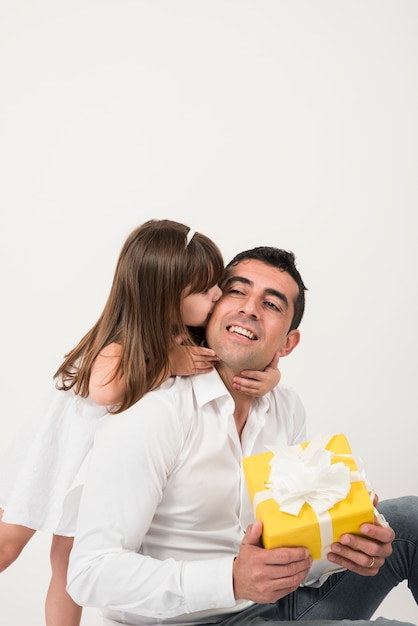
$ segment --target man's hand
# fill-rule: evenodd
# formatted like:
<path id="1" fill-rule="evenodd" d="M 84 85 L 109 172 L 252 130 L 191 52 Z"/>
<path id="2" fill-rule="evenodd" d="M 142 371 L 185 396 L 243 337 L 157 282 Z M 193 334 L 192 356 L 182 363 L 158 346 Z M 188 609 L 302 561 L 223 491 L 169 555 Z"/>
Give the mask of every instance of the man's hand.
<path id="1" fill-rule="evenodd" d="M 394 531 L 388 526 L 381 526 L 376 519 L 374 524 L 364 524 L 359 528 L 364 537 L 351 534 L 345 534 L 341 536 L 339 543 L 335 543 L 331 545 L 331 551 L 327 557 L 330 561 L 359 574 L 366 576 L 372 576 L 376 575 L 388 556 L 392 553 L 392 544 L 395 537 Z"/>
<path id="2" fill-rule="evenodd" d="M 235 599 L 247 599 L 261 604 L 272 603 L 296 590 L 306 577 L 311 566 L 312 561 L 306 548 L 278 548 L 267 550 L 261 547 L 260 542 L 262 527 L 262 523 L 258 521 L 253 524 L 249 525 L 241 545 L 240 551 L 234 562 L 233 569 Z"/>

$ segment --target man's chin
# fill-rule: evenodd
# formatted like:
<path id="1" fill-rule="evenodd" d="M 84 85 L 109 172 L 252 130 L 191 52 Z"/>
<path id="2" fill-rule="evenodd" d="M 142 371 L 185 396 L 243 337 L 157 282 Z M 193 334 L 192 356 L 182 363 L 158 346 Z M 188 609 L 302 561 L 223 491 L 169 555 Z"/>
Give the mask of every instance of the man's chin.
<path id="1" fill-rule="evenodd" d="M 263 370 L 268 364 L 263 364 L 253 359 L 237 359 L 235 354 L 231 358 L 226 360 L 221 358 L 221 362 L 224 368 L 228 370 L 238 376 L 245 370 Z"/>

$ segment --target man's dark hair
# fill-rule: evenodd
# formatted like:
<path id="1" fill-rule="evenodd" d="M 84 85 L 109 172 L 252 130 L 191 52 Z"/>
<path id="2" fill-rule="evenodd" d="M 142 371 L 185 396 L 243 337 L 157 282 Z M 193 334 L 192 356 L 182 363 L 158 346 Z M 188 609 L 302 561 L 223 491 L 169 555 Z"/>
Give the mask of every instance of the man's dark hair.
<path id="1" fill-rule="evenodd" d="M 298 287 L 298 295 L 294 303 L 294 314 L 289 331 L 297 329 L 303 317 L 305 306 L 305 292 L 307 289 L 297 268 L 295 262 L 295 256 L 293 252 L 274 247 L 262 246 L 238 253 L 226 266 L 225 273 L 221 285 L 229 278 L 229 269 L 244 260 L 257 260 L 277 268 L 281 271 L 287 272 L 295 281 Z"/>

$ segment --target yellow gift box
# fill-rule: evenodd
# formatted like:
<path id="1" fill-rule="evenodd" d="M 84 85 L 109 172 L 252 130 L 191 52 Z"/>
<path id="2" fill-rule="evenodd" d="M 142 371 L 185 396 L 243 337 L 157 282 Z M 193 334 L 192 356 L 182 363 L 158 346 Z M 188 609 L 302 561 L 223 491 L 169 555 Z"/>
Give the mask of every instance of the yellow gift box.
<path id="1" fill-rule="evenodd" d="M 255 510 L 255 517 L 263 522 L 263 532 L 262 536 L 263 546 L 268 549 L 284 546 L 292 547 L 303 546 L 308 548 L 313 559 L 322 559 L 329 550 L 329 545 L 334 541 L 338 541 L 342 533 L 360 534 L 360 526 L 364 523 L 374 523 L 374 508 L 371 496 L 359 471 L 346 437 L 342 434 L 336 434 L 329 439 L 324 446 L 331 464 L 342 463 L 349 469 L 345 473 L 350 476 L 347 495 L 326 511 L 318 515 L 306 500 L 302 505 L 297 515 L 282 511 L 270 488 L 271 462 L 275 456 L 274 452 L 268 452 L 243 458 L 243 467 L 249 494 Z M 310 442 L 306 442 L 298 446 L 291 446 L 303 452 Z"/>

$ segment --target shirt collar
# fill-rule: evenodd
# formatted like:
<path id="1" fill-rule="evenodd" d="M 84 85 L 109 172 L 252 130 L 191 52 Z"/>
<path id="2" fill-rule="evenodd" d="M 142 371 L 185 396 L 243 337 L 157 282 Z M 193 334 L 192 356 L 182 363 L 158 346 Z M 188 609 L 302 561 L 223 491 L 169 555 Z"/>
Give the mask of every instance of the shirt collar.
<path id="1" fill-rule="evenodd" d="M 232 400 L 230 395 L 217 370 L 215 368 L 210 372 L 194 376 L 193 385 L 196 399 L 199 406 L 201 406 L 223 397 L 228 397 Z M 268 394 L 260 398 L 255 398 L 253 402 L 253 408 L 257 407 L 255 412 L 263 414 L 268 413 L 271 405 L 270 392 Z"/>
<path id="2" fill-rule="evenodd" d="M 193 380 L 193 386 L 196 399 L 199 406 L 201 406 L 223 397 L 228 397 L 232 399 L 226 387 L 215 368 L 210 372 L 203 374 L 196 375 Z"/>

